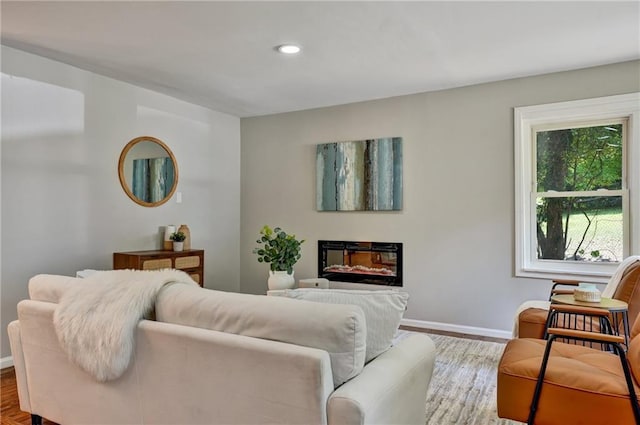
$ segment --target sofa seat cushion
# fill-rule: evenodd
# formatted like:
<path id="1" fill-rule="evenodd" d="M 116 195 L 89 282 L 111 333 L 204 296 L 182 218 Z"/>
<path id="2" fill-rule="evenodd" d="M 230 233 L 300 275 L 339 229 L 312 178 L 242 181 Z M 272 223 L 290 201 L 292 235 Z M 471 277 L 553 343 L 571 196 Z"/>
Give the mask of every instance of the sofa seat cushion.
<path id="1" fill-rule="evenodd" d="M 325 350 L 330 354 L 334 386 L 336 387 L 360 373 L 364 365 L 366 344 L 366 323 L 364 314 L 361 308 L 353 305 L 323 305 L 311 302 L 302 302 L 286 298 L 225 292 L 181 285 L 164 288 L 156 302 L 156 320 L 161 321 L 288 343 Z"/>
<path id="2" fill-rule="evenodd" d="M 536 419 L 536 423 L 549 423 L 552 417 L 558 423 L 574 423 L 577 418 L 590 418 L 592 424 L 634 423 L 627 387 L 619 357 L 613 354 L 577 345 L 554 342 L 546 372 Z M 529 409 L 547 341 L 536 339 L 523 338 L 511 340 L 505 348 L 498 370 L 498 415 L 526 422 Z M 636 393 L 640 389 L 636 385 Z"/>
<path id="3" fill-rule="evenodd" d="M 295 299 L 334 304 L 342 304 L 355 305 L 361 307 L 366 319 L 366 355 L 365 362 L 369 362 L 390 348 L 394 337 L 398 329 L 407 305 L 408 293 L 395 290 L 358 290 L 302 288 L 298 289 L 279 291 L 270 291 L 275 295 L 279 295 Z"/>

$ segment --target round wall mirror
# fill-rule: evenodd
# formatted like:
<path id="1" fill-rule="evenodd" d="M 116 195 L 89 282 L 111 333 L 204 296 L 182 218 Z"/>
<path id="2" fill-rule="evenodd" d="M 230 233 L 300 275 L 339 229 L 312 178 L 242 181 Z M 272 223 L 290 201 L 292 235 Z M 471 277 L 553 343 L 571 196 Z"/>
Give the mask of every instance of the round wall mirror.
<path id="1" fill-rule="evenodd" d="M 178 178 L 178 171 L 177 162 L 173 154 L 166 144 L 156 138 L 148 136 L 143 136 L 131 140 L 123 149 L 119 159 L 118 170 L 120 182 L 127 195 L 137 204 L 147 207 L 155 207 L 163 204 L 169 200 L 177 188 Z"/>

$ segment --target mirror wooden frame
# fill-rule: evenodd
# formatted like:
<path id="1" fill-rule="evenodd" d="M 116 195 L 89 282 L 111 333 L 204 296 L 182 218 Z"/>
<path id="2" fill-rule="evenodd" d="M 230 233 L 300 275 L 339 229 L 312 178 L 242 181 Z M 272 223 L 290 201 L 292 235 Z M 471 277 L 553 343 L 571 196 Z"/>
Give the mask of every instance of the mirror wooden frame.
<path id="1" fill-rule="evenodd" d="M 129 198 L 139 205 L 147 207 L 157 207 L 167 202 L 173 195 L 177 188 L 178 182 L 178 166 L 177 161 L 173 153 L 165 143 L 155 137 L 147 136 L 142 136 L 133 139 L 124 147 L 120 155 L 118 163 L 118 173 L 121 186 Z M 147 202 L 140 199 L 134 195 L 126 180 L 124 173 L 124 164 L 128 153 L 135 145 L 145 141 L 154 142 L 163 148 L 167 152 L 173 163 L 174 167 L 174 180 L 173 185 L 168 195 L 160 201 L 152 202 Z"/>

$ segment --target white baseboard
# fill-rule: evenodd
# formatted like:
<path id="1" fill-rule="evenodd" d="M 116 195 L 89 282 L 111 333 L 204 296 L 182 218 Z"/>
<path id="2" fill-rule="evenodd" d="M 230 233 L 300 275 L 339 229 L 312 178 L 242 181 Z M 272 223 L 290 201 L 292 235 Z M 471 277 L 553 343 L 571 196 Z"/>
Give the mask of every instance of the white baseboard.
<path id="1" fill-rule="evenodd" d="M 512 332 L 510 331 L 494 329 L 452 324 L 437 322 L 426 321 L 410 319 L 402 319 L 401 325 L 427 329 L 451 332 L 462 334 L 476 335 L 504 339 L 512 339 Z"/>
<path id="2" fill-rule="evenodd" d="M 9 357 L 0 358 L 0 369 L 8 368 L 9 367 L 13 366 L 13 360 L 12 356 L 7 356 Z"/>

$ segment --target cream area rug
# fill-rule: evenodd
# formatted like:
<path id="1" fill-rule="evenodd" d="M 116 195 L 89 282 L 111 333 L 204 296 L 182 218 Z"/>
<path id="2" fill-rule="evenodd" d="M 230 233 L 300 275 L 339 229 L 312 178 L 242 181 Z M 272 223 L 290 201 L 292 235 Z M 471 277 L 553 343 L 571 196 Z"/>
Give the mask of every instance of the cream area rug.
<path id="1" fill-rule="evenodd" d="M 435 367 L 427 395 L 426 405 L 427 425 L 519 425 L 522 423 L 498 418 L 496 411 L 496 393 L 497 367 L 504 348 L 505 344 L 432 334 L 428 334 L 435 344 L 437 350 Z M 400 330 L 396 338 L 404 338 L 412 332 Z"/>

